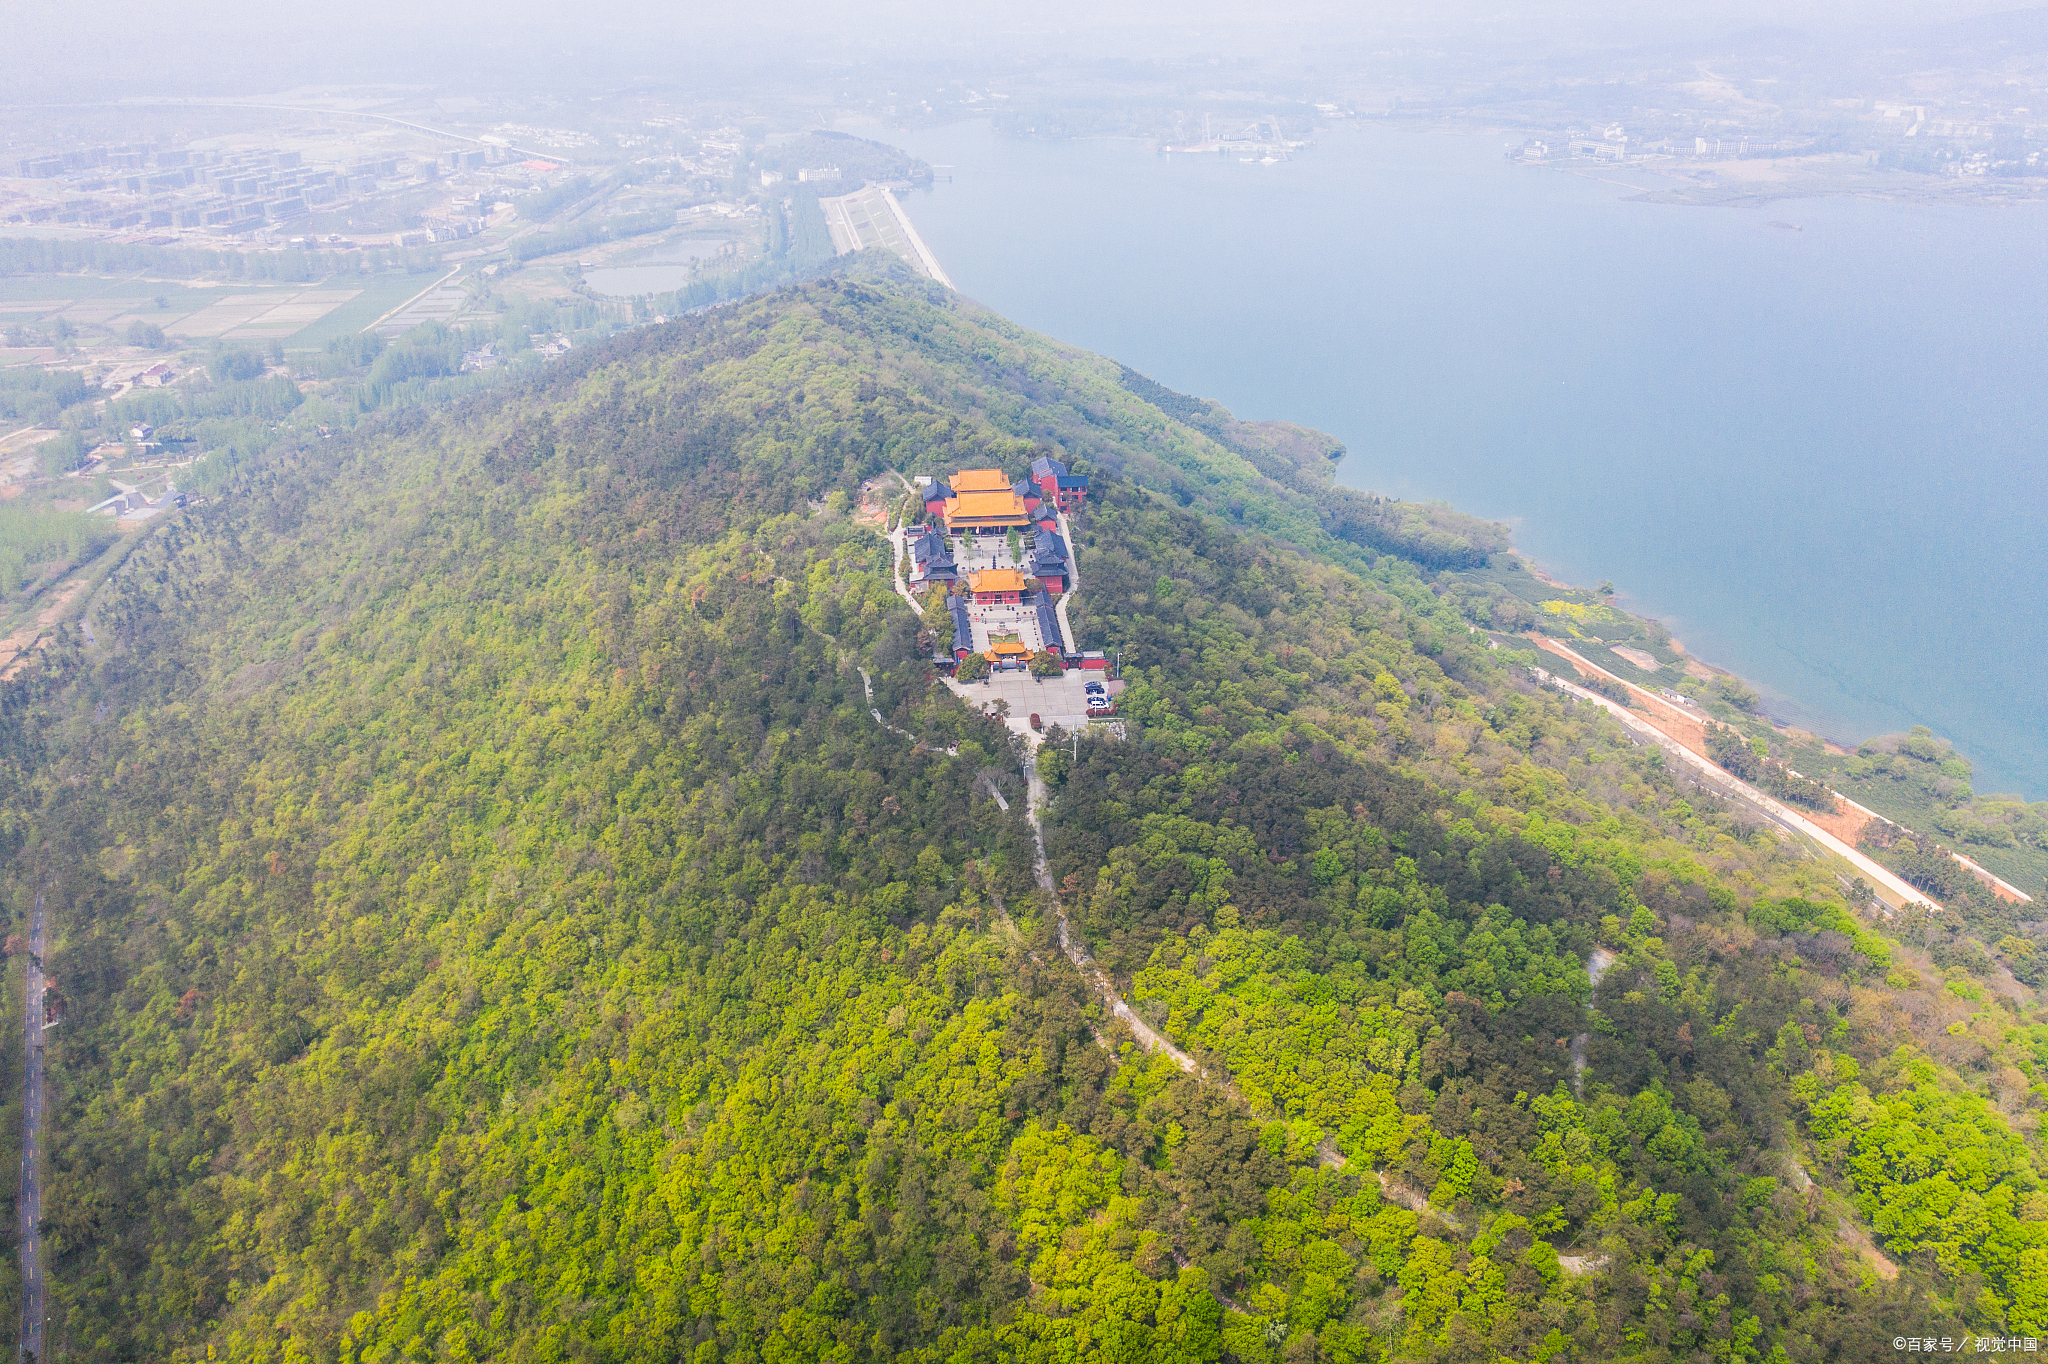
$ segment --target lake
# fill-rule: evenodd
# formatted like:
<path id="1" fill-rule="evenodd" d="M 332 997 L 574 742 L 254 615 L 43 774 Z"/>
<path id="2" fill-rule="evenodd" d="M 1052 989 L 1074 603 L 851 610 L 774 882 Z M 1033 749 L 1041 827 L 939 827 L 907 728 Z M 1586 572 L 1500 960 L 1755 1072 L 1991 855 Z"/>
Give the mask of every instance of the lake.
<path id="1" fill-rule="evenodd" d="M 688 285 L 693 277 L 691 262 L 712 257 L 732 244 L 729 240 L 685 239 L 667 241 L 645 252 L 623 258 L 616 264 L 589 269 L 583 275 L 584 280 L 594 292 L 609 296 L 625 297 L 674 291 Z"/>
<path id="2" fill-rule="evenodd" d="M 1776 715 L 1847 743 L 1925 723 L 1976 761 L 1976 790 L 2048 797 L 2048 475 L 2042 471 L 2048 431 L 2048 216 L 2039 204 L 1997 210 L 1811 198 L 1737 210 L 1625 202 L 1657 177 L 1603 167 L 1604 180 L 1505 162 L 1502 138 L 1363 128 L 1337 130 L 1284 164 L 1158 153 L 1136 141 L 1011 141 L 967 125 L 881 136 L 952 170 L 953 180 L 903 198 L 920 231 L 960 290 L 1026 325 L 1123 361 L 1173 388 L 1219 400 L 1243 418 L 1288 418 L 1327 430 L 1349 446 L 1340 481 L 1407 498 L 1438 498 L 1514 525 L 1518 548 L 1575 583 L 1615 582 L 1628 609 L 1663 619 L 1694 654 L 1752 680 Z"/>

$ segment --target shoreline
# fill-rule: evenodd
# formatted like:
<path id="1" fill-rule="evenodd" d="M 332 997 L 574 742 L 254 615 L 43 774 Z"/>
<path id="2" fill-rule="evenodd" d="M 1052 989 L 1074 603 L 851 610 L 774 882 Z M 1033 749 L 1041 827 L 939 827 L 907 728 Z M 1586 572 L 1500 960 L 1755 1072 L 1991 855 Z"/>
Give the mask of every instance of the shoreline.
<path id="1" fill-rule="evenodd" d="M 1732 790 L 1726 791 L 1790 831 L 1805 835 L 1849 863 L 1856 870 L 1871 879 L 1877 892 L 1889 892 L 1898 899 L 1884 901 L 1895 910 L 1914 903 L 1940 904 L 1820 824 L 1720 768 L 1708 756 L 1652 720 L 1636 715 L 1634 706 L 1627 706 L 1538 669 L 1539 677 L 1556 683 L 1574 697 L 1599 705 L 1631 729 L 1648 732 L 1666 751 L 1674 752 L 1706 778 Z M 1547 637 L 1531 635 L 1540 648 L 1563 657 L 1584 675 L 1604 677 L 1621 682 Z M 1650 695 L 1622 681 L 1633 693 Z"/>
<path id="2" fill-rule="evenodd" d="M 2001 811 L 2007 798 L 1979 795 L 1962 782 L 1961 798 L 1933 797 L 1934 787 L 1901 786 L 1893 812 L 1882 811 L 1849 793 L 1849 784 L 1877 779 L 1851 765 L 1873 747 L 1896 763 L 1900 752 L 1915 752 L 1901 741 L 1932 732 L 1924 727 L 1904 735 L 1873 735 L 1849 745 L 1768 714 L 1753 687 L 1736 672 L 1699 660 L 1655 618 L 1622 608 L 1611 582 L 1594 591 L 1567 583 L 1519 549 L 1510 549 L 1502 556 L 1559 599 L 1536 603 L 1548 618 L 1504 632 L 1531 640 L 1539 653 L 1569 660 L 1575 673 L 1607 692 L 1622 687 L 1633 727 L 1651 729 L 1723 780 L 1744 788 L 1751 803 L 1768 801 L 1770 816 L 1783 824 L 1784 805 L 1721 767 L 1707 746 L 1708 725 L 1722 725 L 1754 735 L 1766 729 L 1781 748 L 1773 755 L 1793 775 L 1821 783 L 1836 802 L 1832 812 L 1790 812 L 1806 833 L 1838 842 L 1860 866 L 1864 831 L 1889 824 L 1920 847 L 1940 848 L 1996 899 L 2016 906 L 2042 903 L 2039 889 L 2031 893 L 2010 879 L 2017 876 L 2031 884 L 2042 867 L 2012 865 L 2039 861 L 2036 845 L 2012 838 L 1992 846 L 2011 850 L 2004 874 L 1964 851 L 1971 819 L 1985 820 L 1977 801 Z M 1943 808 L 1963 817 L 1961 830 L 1942 822 Z M 1940 752 L 1969 761 L 1942 740 Z M 1901 777 L 1895 766 L 1878 770 L 1896 781 Z M 1611 667 L 1594 655 L 1601 651 L 1617 660 Z M 1628 642 L 1606 637 L 1617 633 L 1632 634 Z M 1916 754 L 1942 772 L 1938 759 Z M 1681 674 L 1670 687 L 1664 681 L 1674 671 Z"/>
<path id="3" fill-rule="evenodd" d="M 1900 905 L 1917 901 L 1940 905 L 1936 898 L 1914 887 L 1859 848 L 1861 832 L 1875 821 L 1897 823 L 1827 786 L 1838 805 L 1832 815 L 1795 810 L 1719 766 L 1706 748 L 1705 735 L 1711 716 L 1694 716 L 1680 706 L 1585 659 L 1558 640 L 1533 631 L 1528 634 L 1539 650 L 1567 660 L 1579 674 L 1619 685 L 1647 704 L 1626 706 L 1580 687 L 1574 693 L 1597 702 L 1635 729 L 1650 729 L 1663 738 L 1666 749 L 1677 749 L 1720 781 L 1739 788 L 1749 803 L 1760 806 L 1780 823 L 1788 823 L 1822 844 L 1885 887 L 1907 898 Z M 2033 904 L 2035 899 L 1963 854 L 1943 846 L 1948 855 L 2000 899 L 2016 904 Z"/>
<path id="4" fill-rule="evenodd" d="M 1738 672 L 1710 662 L 1695 655 L 1675 636 L 1671 636 L 1658 618 L 1631 611 L 1610 602 L 1609 609 L 1667 632 L 1666 638 L 1669 649 L 1685 660 L 1684 673 L 1705 682 L 1720 678 L 1729 679 L 1753 690 L 1755 686 Z M 1887 736 L 1881 733 L 1854 739 L 1832 736 L 1818 729 L 1811 729 L 1759 710 L 1755 717 L 1768 723 L 1773 730 L 1789 739 L 1810 742 L 1833 756 L 1853 756 L 1864 743 Z M 1589 590 L 1557 578 L 1520 550 L 1512 548 L 1505 552 L 1517 559 L 1530 575 L 1546 585 L 1567 593 L 1585 593 Z M 1620 679 L 1625 685 L 1640 686 L 1625 679 Z"/>

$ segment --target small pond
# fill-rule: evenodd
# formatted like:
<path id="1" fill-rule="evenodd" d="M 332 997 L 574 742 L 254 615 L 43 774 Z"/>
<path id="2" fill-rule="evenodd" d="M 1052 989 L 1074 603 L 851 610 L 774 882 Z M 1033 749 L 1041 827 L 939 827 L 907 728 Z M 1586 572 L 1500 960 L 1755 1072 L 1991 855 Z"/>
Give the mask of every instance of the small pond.
<path id="1" fill-rule="evenodd" d="M 623 258 L 617 263 L 587 270 L 582 278 L 598 294 L 622 297 L 673 291 L 687 284 L 691 277 L 690 262 L 715 255 L 732 243 L 728 240 L 680 239 L 663 243 L 643 253 Z"/>

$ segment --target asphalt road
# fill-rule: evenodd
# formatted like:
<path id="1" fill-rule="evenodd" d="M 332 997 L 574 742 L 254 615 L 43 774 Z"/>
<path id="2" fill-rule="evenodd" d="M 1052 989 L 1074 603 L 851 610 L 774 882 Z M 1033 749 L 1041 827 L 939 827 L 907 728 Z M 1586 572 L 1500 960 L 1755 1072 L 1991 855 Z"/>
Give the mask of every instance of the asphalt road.
<path id="1" fill-rule="evenodd" d="M 27 965 L 24 1018 L 25 1070 L 24 1130 L 20 1204 L 20 1238 L 23 1281 L 23 1317 L 21 1344 L 24 1358 L 45 1359 L 46 1292 L 40 1255 L 40 1226 L 42 1218 L 42 1190 L 41 1175 L 44 1117 L 44 1058 L 42 1002 L 44 981 L 41 958 L 45 949 L 45 897 L 39 891 L 33 912 Z"/>

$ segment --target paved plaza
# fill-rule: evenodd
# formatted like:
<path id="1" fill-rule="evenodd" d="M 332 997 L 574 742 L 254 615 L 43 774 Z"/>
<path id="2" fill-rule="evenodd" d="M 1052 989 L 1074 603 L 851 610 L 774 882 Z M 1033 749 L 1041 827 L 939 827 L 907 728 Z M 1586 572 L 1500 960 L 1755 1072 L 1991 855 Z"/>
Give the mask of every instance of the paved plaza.
<path id="1" fill-rule="evenodd" d="M 1060 678 L 1036 679 L 1023 672 L 1000 672 L 984 682 L 960 683 L 948 679 L 948 684 L 970 705 L 985 709 L 1000 699 L 1008 702 L 1010 716 L 1021 720 L 1036 712 L 1046 726 L 1057 724 L 1070 731 L 1088 724 L 1084 688 L 1086 680 L 1103 680 L 1113 699 L 1125 683 L 1107 680 L 1105 672 L 1071 669 Z"/>
<path id="2" fill-rule="evenodd" d="M 1034 652 L 1042 651 L 1047 643 L 1041 636 L 1036 607 L 991 605 L 987 606 L 970 606 L 969 611 L 975 649 L 984 652 L 989 650 L 995 635 L 1015 634 L 1023 644 Z"/>

